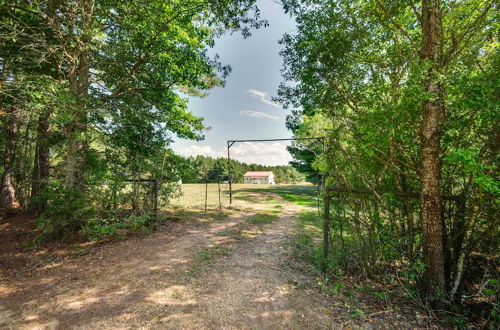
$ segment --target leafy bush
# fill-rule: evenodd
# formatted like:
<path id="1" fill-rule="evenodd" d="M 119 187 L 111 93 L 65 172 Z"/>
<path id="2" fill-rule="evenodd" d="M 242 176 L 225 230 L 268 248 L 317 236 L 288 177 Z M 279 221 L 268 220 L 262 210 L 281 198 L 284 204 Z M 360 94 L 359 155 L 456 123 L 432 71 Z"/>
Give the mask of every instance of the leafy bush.
<path id="1" fill-rule="evenodd" d="M 121 238 L 131 233 L 147 234 L 148 230 L 148 225 L 152 219 L 151 215 L 146 213 L 146 214 L 137 215 L 135 214 L 130 216 L 124 220 L 122 220 L 115 218 L 108 218 L 110 219 L 96 217 L 89 220 L 82 229 L 82 231 L 86 238 L 92 241 L 97 241 L 109 238 Z"/>
<path id="2" fill-rule="evenodd" d="M 37 202 L 41 203 L 43 201 L 44 205 L 44 209 L 37 221 L 37 226 L 43 231 L 39 239 L 43 241 L 58 238 L 77 231 L 90 219 L 96 216 L 94 209 L 89 201 L 84 198 L 80 190 L 76 189 L 67 189 L 62 182 L 55 182 L 43 191 L 37 198 Z"/>
<path id="3" fill-rule="evenodd" d="M 102 213 L 97 213 L 99 203 L 109 196 L 104 195 L 90 194 L 84 195 L 79 189 L 67 189 L 62 182 L 55 182 L 38 195 L 36 202 L 40 205 L 44 204 L 43 211 L 37 219 L 37 226 L 41 231 L 41 235 L 35 240 L 40 241 L 47 241 L 60 238 L 66 235 L 76 233 L 80 231 L 87 239 L 94 241 L 102 240 L 108 238 L 117 238 L 125 236 L 130 233 L 136 233 L 145 234 L 148 230 L 148 226 L 153 218 L 151 214 L 146 212 L 135 213 L 127 216 L 125 212 Z"/>

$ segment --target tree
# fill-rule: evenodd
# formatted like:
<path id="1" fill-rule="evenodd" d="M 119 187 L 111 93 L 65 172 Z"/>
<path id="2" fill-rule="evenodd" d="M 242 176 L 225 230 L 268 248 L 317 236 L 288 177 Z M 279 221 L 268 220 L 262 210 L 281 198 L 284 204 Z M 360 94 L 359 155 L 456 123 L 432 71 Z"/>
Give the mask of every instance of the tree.
<path id="1" fill-rule="evenodd" d="M 441 191 L 440 186 L 441 168 L 440 161 L 442 130 L 445 117 L 444 90 L 440 80 L 443 73 L 443 17 L 441 2 L 437 0 L 423 0 L 422 5 L 421 23 L 422 27 L 422 44 L 421 57 L 429 67 L 428 72 L 423 79 L 423 85 L 425 96 L 423 102 L 421 132 L 420 160 L 421 164 L 420 169 L 421 195 L 420 208 L 421 212 L 423 257 L 426 268 L 423 282 L 426 296 L 445 292 L 445 265 L 443 243 L 443 235 L 441 201 L 440 195 Z"/>
<path id="2" fill-rule="evenodd" d="M 231 68 L 222 64 L 217 56 L 211 57 L 207 54 L 218 36 L 229 31 L 249 36 L 251 29 L 264 26 L 268 23 L 261 19 L 254 0 L 206 0 L 166 2 L 162 1 L 84 0 L 64 0 L 34 1 L 0 0 L 0 71 L 2 75 L 0 84 L 0 149 L 2 153 L 0 168 L 2 178 L 0 207 L 9 206 L 33 207 L 62 223 L 74 220 L 75 224 L 53 231 L 76 230 L 85 225 L 84 212 L 55 205 L 66 200 L 71 207 L 109 204 L 97 202 L 99 198 L 108 199 L 106 185 L 111 184 L 110 191 L 115 194 L 127 178 L 149 177 L 154 174 L 161 180 L 172 180 L 176 174 L 169 162 L 182 162 L 168 150 L 173 135 L 190 139 L 202 139 L 205 128 L 200 117 L 194 116 L 188 109 L 187 94 L 201 96 L 212 87 L 223 84 Z M 57 209 L 69 211 L 57 217 Z"/>
<path id="3" fill-rule="evenodd" d="M 493 71 L 486 72 L 482 63 L 492 63 L 497 52 L 494 1 L 461 1 L 457 2 L 425 1 L 396 2 L 382 1 L 291 1 L 284 1 L 284 8 L 297 18 L 298 32 L 283 36 L 284 82 L 279 88 L 279 99 L 285 107 L 297 109 L 288 127 L 302 136 L 315 136 L 320 127 L 330 137 L 327 152 L 315 160 L 314 166 L 328 172 L 330 184 L 399 191 L 420 191 L 420 222 L 416 226 L 412 214 L 412 203 L 406 199 L 390 212 L 401 212 L 405 221 L 396 225 L 389 219 L 397 235 L 411 244 L 401 248 L 413 256 L 417 236 L 422 236 L 421 246 L 425 268 L 422 285 L 424 295 L 432 299 L 451 298 L 450 284 L 457 281 L 459 260 L 465 248 L 470 249 L 471 239 L 466 243 L 462 240 L 464 232 L 470 233 L 471 222 L 476 222 L 472 192 L 476 189 L 470 180 L 465 185 L 458 182 L 457 162 L 449 163 L 450 156 L 456 154 L 456 146 L 464 142 L 465 136 L 453 133 L 451 117 L 455 120 L 466 117 L 470 120 L 463 128 L 472 133 L 477 130 L 472 123 L 485 123 L 475 118 L 476 109 L 460 91 L 466 80 L 475 77 L 478 71 L 490 76 Z M 468 220 L 451 214 L 449 205 L 444 206 L 440 196 L 444 194 L 452 194 L 466 198 L 464 213 Z M 488 86 L 482 85 L 487 96 L 480 101 L 485 110 L 492 115 L 495 93 Z M 487 137 L 476 145 L 485 150 L 494 136 L 490 118 L 487 125 L 489 130 Z M 378 223 L 381 216 L 377 210 L 371 220 Z M 482 164 L 488 168 L 492 162 L 484 159 Z M 374 208 L 379 209 L 383 202 L 379 199 Z M 307 121 L 319 115 L 312 125 Z M 442 158 L 448 160 L 443 170 Z"/>

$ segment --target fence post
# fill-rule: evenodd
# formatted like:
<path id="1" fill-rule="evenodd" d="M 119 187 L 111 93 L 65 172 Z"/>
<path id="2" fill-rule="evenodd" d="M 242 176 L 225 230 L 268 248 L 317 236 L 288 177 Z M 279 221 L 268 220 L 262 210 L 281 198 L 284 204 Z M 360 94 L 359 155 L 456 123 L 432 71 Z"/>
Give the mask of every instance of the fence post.
<path id="1" fill-rule="evenodd" d="M 207 207 L 208 191 L 208 176 L 209 175 L 205 174 L 205 182 L 206 180 L 205 185 L 205 213 L 207 213 Z"/>
<path id="2" fill-rule="evenodd" d="M 157 179 L 154 179 L 153 185 L 154 193 L 154 203 L 153 207 L 155 215 L 155 217 L 157 217 L 158 207 L 158 183 Z"/>
<path id="3" fill-rule="evenodd" d="M 222 208 L 221 199 L 221 195 L 220 180 L 220 174 L 218 177 L 218 191 L 219 207 L 219 212 L 221 212 Z"/>
<path id="4" fill-rule="evenodd" d="M 317 173 L 317 207 L 318 217 L 320 214 L 320 199 L 321 189 L 321 185 L 319 177 L 319 170 Z"/>
<path id="5" fill-rule="evenodd" d="M 232 175 L 231 171 L 230 154 L 230 148 L 234 142 L 230 143 L 230 141 L 227 141 L 227 152 L 228 168 L 228 172 L 229 190 L 229 204 L 232 205 Z"/>
<path id="6" fill-rule="evenodd" d="M 326 274 L 327 268 L 327 264 L 329 251 L 329 231 L 330 213 L 329 209 L 330 203 L 330 187 L 326 187 L 325 191 L 324 202 L 324 207 L 323 230 L 323 253 L 322 272 Z"/>
<path id="7" fill-rule="evenodd" d="M 153 203 L 154 221 L 156 224 L 158 221 L 158 181 L 157 179 L 153 179 L 153 199 L 154 197 Z"/>

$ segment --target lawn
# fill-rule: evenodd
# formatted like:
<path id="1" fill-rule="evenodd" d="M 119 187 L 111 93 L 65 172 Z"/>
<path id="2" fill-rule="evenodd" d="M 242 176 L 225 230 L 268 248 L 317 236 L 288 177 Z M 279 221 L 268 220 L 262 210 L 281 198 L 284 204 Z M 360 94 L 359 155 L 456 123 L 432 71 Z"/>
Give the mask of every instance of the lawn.
<path id="1" fill-rule="evenodd" d="M 249 203 L 260 203 L 265 202 L 272 197 L 269 196 L 262 198 L 261 193 L 274 193 L 281 196 L 289 201 L 300 205 L 309 206 L 317 206 L 316 193 L 316 186 L 310 185 L 262 185 L 240 184 L 232 184 L 233 196 L 233 206 L 243 206 Z M 207 185 L 203 184 L 182 184 L 182 195 L 172 201 L 172 205 L 183 207 L 198 209 L 203 209 L 205 204 L 205 194 L 207 197 L 207 209 L 219 209 L 219 185 L 211 183 Z M 220 201 L 223 209 L 229 205 L 229 184 L 220 184 Z"/>

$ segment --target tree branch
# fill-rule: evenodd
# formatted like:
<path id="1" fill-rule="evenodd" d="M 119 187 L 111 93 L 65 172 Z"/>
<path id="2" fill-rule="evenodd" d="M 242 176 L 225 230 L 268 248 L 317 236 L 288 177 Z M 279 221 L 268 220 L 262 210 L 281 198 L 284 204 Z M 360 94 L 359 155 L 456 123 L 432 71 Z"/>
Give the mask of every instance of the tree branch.
<path id="1" fill-rule="evenodd" d="M 130 70 L 128 74 L 117 89 L 113 93 L 113 95 L 121 93 L 132 77 L 146 61 L 150 57 L 149 53 L 157 40 L 163 32 L 165 32 L 169 25 L 178 18 L 182 15 L 197 7 L 192 7 L 182 11 L 180 11 L 175 15 L 162 24 L 158 30 L 153 36 L 147 43 L 143 49 L 142 53 L 138 58 Z"/>
<path id="2" fill-rule="evenodd" d="M 474 36 L 477 31 L 477 25 L 488 13 L 496 1 L 497 0 L 492 0 L 484 9 L 482 13 L 470 24 L 466 27 L 464 32 L 456 39 L 453 38 L 452 48 L 446 52 L 443 61 L 445 66 L 458 56 L 462 52 L 466 45 L 469 40 Z"/>
<path id="3" fill-rule="evenodd" d="M 398 22 L 393 19 L 393 17 L 385 8 L 380 2 L 379 0 L 375 0 L 378 6 L 383 12 L 385 17 L 395 26 L 397 30 L 401 32 L 411 44 L 417 53 L 420 53 L 420 48 L 417 44 L 409 34 L 407 30 L 402 27 Z M 383 20 L 381 20 L 381 24 L 385 26 L 390 29 L 390 27 L 389 26 L 385 24 Z M 379 13 L 374 12 L 370 12 L 375 15 L 379 17 Z M 417 19 L 421 20 L 421 19 L 417 14 Z"/>

